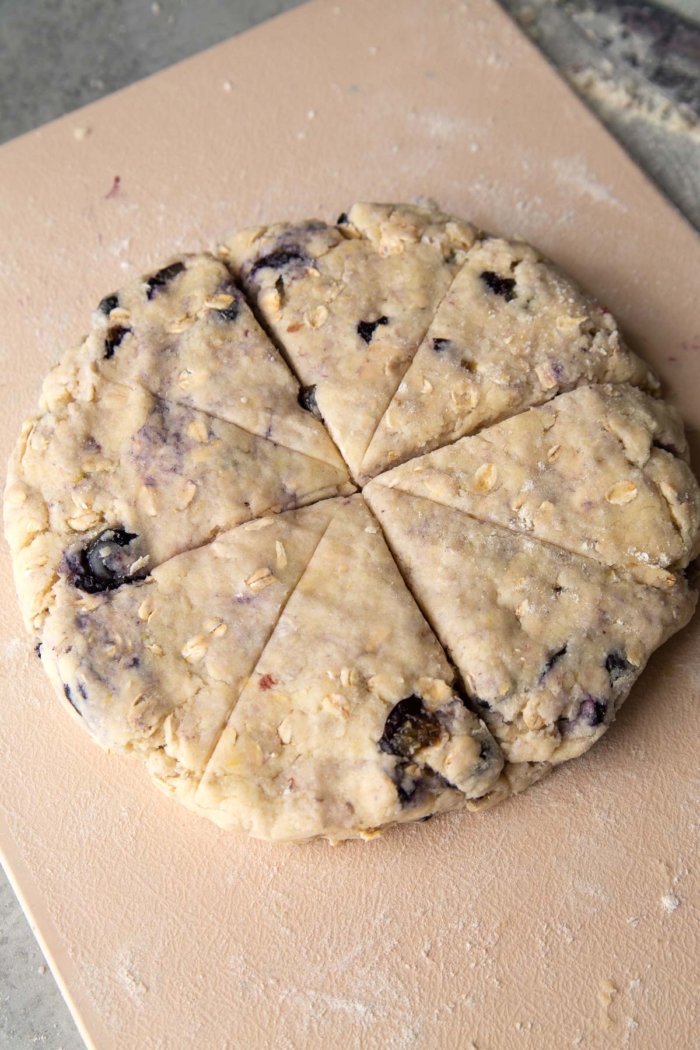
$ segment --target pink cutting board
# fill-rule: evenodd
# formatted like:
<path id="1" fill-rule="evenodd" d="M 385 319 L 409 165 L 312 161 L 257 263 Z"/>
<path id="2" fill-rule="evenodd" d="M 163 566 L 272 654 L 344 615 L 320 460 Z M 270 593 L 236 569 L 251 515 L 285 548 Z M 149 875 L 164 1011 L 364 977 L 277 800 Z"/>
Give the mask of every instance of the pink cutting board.
<path id="1" fill-rule="evenodd" d="M 135 763 L 102 754 L 61 711 L 23 634 L 2 549 L 0 841 L 6 865 L 89 1047 L 104 1050 L 557 1050 L 568 1047 L 688 1050 L 698 1045 L 700 809 L 699 620 L 657 654 L 611 732 L 597 748 L 525 795 L 483 815 L 452 815 L 366 843 L 280 848 L 228 836 L 158 794 Z M 315 214 L 332 218 L 356 199 L 393 200 L 425 195 L 491 229 L 531 237 L 617 313 L 633 345 L 657 366 L 692 428 L 700 423 L 699 241 L 491 0 L 319 0 L 0 149 L 2 404 L 0 459 L 4 462 L 50 361 L 83 333 L 88 313 L 105 293 L 179 249 L 209 246 L 240 225 Z"/>

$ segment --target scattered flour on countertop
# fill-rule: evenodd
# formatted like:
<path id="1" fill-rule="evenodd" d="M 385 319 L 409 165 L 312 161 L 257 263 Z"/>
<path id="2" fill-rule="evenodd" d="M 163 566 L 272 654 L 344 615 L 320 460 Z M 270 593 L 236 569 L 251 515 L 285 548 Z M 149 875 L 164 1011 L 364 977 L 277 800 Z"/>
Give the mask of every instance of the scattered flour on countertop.
<path id="1" fill-rule="evenodd" d="M 611 191 L 607 186 L 597 180 L 582 158 L 576 157 L 569 158 L 558 158 L 553 161 L 553 167 L 557 181 L 563 188 L 569 188 L 600 203 L 605 203 L 625 212 L 627 208 Z"/>
<path id="2" fill-rule="evenodd" d="M 668 913 L 672 913 L 679 907 L 682 902 L 675 894 L 669 892 L 661 898 L 661 904 Z"/>

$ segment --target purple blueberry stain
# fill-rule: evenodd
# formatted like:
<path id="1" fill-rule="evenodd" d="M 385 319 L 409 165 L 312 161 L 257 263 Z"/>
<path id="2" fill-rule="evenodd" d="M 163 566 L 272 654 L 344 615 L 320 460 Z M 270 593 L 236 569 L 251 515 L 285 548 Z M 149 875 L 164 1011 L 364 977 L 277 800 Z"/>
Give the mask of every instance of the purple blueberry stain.
<path id="1" fill-rule="evenodd" d="M 607 710 L 607 705 L 605 701 L 591 697 L 587 697 L 581 704 L 580 709 L 580 717 L 592 728 L 596 727 L 603 723 Z"/>

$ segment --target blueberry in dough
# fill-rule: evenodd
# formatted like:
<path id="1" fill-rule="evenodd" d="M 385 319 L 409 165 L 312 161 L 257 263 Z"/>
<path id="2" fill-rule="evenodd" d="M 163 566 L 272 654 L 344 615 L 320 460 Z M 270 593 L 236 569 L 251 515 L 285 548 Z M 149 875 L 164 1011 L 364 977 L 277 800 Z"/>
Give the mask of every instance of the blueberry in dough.
<path id="1" fill-rule="evenodd" d="M 108 317 L 111 311 L 117 308 L 119 304 L 119 298 L 117 293 L 105 297 L 99 302 L 98 310 Z"/>
<path id="2" fill-rule="evenodd" d="M 390 711 L 386 721 L 383 734 L 378 744 L 382 751 L 405 758 L 411 758 L 418 750 L 435 744 L 441 736 L 441 728 L 436 716 L 425 709 L 422 700 L 415 694 L 396 704 Z"/>
<path id="3" fill-rule="evenodd" d="M 567 652 L 567 646 L 565 645 L 555 652 L 549 657 L 542 673 L 541 678 L 544 678 L 546 675 L 554 666 Z"/>
<path id="4" fill-rule="evenodd" d="M 144 578 L 147 572 L 131 573 L 130 568 L 139 556 L 129 549 L 133 541 L 138 539 L 137 535 L 120 528 L 106 529 L 99 535 L 80 553 L 77 566 L 71 576 L 71 582 L 80 589 L 89 593 L 97 593 L 118 588 L 125 583 L 132 583 Z"/>
<path id="5" fill-rule="evenodd" d="M 480 275 L 481 279 L 493 293 L 502 297 L 508 302 L 516 298 L 515 287 L 515 279 L 511 278 L 504 278 L 492 271 L 483 271 Z"/>
<path id="6" fill-rule="evenodd" d="M 451 341 L 450 339 L 442 338 L 433 338 L 432 344 L 433 350 L 437 353 L 441 353 L 450 345 Z"/>
<path id="7" fill-rule="evenodd" d="M 469 700 L 470 700 L 472 706 L 478 710 L 482 711 L 486 711 L 491 709 L 491 704 L 487 701 L 477 696 L 470 696 Z"/>
<path id="8" fill-rule="evenodd" d="M 357 332 L 364 341 L 369 345 L 373 338 L 376 327 L 389 324 L 387 316 L 382 316 L 375 321 L 360 321 L 357 326 Z"/>
<path id="9" fill-rule="evenodd" d="M 595 727 L 603 723 L 607 709 L 607 704 L 603 701 L 589 697 L 582 702 L 580 709 L 580 715 L 591 727 Z"/>
<path id="10" fill-rule="evenodd" d="M 629 663 L 621 653 L 617 652 L 612 652 L 607 657 L 605 663 L 605 667 L 610 678 L 611 685 L 613 685 L 621 678 L 625 675 L 634 670 L 633 665 Z"/>
<path id="11" fill-rule="evenodd" d="M 157 291 L 165 286 L 185 269 L 185 264 L 179 261 L 163 268 L 146 280 L 147 290 L 147 297 L 149 300 L 153 299 Z"/>
<path id="12" fill-rule="evenodd" d="M 240 309 L 240 305 L 238 300 L 235 297 L 232 302 L 227 306 L 214 312 L 220 320 L 233 323 L 238 317 Z"/>
<path id="13" fill-rule="evenodd" d="M 256 261 L 250 271 L 250 277 L 254 276 L 258 271 L 265 268 L 280 269 L 294 262 L 300 262 L 310 266 L 310 261 L 306 255 L 297 248 L 291 247 L 277 250 L 272 252 Z"/>
<path id="14" fill-rule="evenodd" d="M 322 416 L 316 398 L 316 388 L 314 384 L 313 386 L 303 387 L 300 391 L 298 398 L 299 405 L 307 411 L 311 412 L 314 416 L 320 420 Z"/>
<path id="15" fill-rule="evenodd" d="M 109 359 L 113 357 L 115 349 L 119 346 L 124 338 L 131 330 L 130 328 L 121 326 L 116 326 L 109 329 L 105 341 L 104 359 Z"/>
<path id="16" fill-rule="evenodd" d="M 72 693 L 69 685 L 64 683 L 64 693 L 67 699 L 76 712 L 82 717 L 82 713 L 77 706 L 72 696 Z"/>
<path id="17" fill-rule="evenodd" d="M 397 765 L 392 778 L 395 784 L 399 801 L 403 807 L 417 807 L 425 802 L 431 797 L 439 794 L 450 786 L 444 778 L 427 766 L 420 767 L 404 761 Z"/>
<path id="18" fill-rule="evenodd" d="M 677 456 L 679 455 L 679 450 L 673 445 L 669 443 L 664 443 L 660 441 L 655 439 L 653 442 L 653 447 L 666 452 L 672 455 Z"/>

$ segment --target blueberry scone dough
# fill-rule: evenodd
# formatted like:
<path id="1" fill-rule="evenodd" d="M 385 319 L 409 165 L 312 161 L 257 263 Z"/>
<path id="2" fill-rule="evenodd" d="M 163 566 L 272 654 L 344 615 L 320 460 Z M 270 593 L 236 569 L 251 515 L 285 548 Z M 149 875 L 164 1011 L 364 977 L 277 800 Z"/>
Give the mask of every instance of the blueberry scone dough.
<path id="1" fill-rule="evenodd" d="M 131 559 L 124 575 L 142 576 L 169 557 L 202 544 L 223 530 L 273 511 L 292 509 L 352 488 L 344 468 L 300 453 L 184 404 L 158 399 L 141 386 L 115 383 L 96 373 L 88 377 L 62 362 L 46 379 L 42 401 L 43 414 L 27 422 L 9 467 L 5 503 L 6 534 L 13 554 L 16 583 L 25 620 L 30 629 L 38 629 L 53 598 L 52 589 L 59 575 L 73 579 L 81 574 L 94 546 L 109 529 L 129 540 L 121 545 L 121 562 Z"/>
<path id="2" fill-rule="evenodd" d="M 658 399 L 653 375 L 622 343 L 610 314 L 583 295 L 531 248 L 478 234 L 472 226 L 426 205 L 356 205 L 333 226 L 317 221 L 255 228 L 233 238 L 219 254 L 184 255 L 101 300 L 83 344 L 64 355 L 45 380 L 38 415 L 27 422 L 9 468 L 3 509 L 20 604 L 50 678 L 68 712 L 106 749 L 139 757 L 158 786 L 225 828 L 276 841 L 373 837 L 383 828 L 456 808 L 485 809 L 538 781 L 562 761 L 582 753 L 604 733 L 652 651 L 688 620 L 695 604 L 685 570 L 700 548 L 700 488 L 690 471 L 681 417 Z"/>
<path id="3" fill-rule="evenodd" d="M 302 576 L 334 514 L 337 502 L 330 500 L 296 511 L 265 517 L 226 532 L 211 543 L 178 556 L 155 568 L 148 579 L 102 590 L 110 581 L 109 540 L 104 541 L 100 562 L 93 566 L 95 589 L 90 591 L 61 579 L 42 636 L 41 659 L 59 695 L 100 745 L 111 752 L 132 754 L 143 761 L 157 784 L 189 805 L 214 746 L 291 593 Z"/>
<path id="4" fill-rule="evenodd" d="M 606 731 L 653 651 L 689 621 L 698 598 L 681 575 L 670 589 L 641 584 L 597 562 L 525 536 L 474 519 L 460 511 L 374 482 L 364 490 L 407 582 L 461 676 L 474 710 L 479 712 L 497 740 L 508 763 L 558 763 L 584 753 Z"/>
<path id="5" fill-rule="evenodd" d="M 612 314 L 574 286 L 561 272 L 526 243 L 491 238 L 475 243 L 455 277 L 375 433 L 363 461 L 360 476 L 362 481 L 393 465 L 453 441 L 584 384 L 626 382 L 658 393 L 658 382 L 646 364 L 624 346 Z"/>
<path id="6" fill-rule="evenodd" d="M 616 568 L 628 570 L 638 581 L 664 587 L 673 586 L 677 573 L 699 552 L 700 488 L 688 464 L 688 448 L 681 419 L 675 408 L 625 384 L 582 387 L 454 444 L 411 461 L 380 476 L 379 483 L 434 500 L 483 520 L 519 531 Z"/>
<path id="7" fill-rule="evenodd" d="M 374 433 L 453 278 L 475 239 L 474 228 L 429 206 L 357 204 L 332 227 L 316 220 L 249 229 L 239 234 L 226 245 L 229 263 L 255 302 L 257 310 L 282 347 L 306 389 L 306 403 L 314 407 L 325 422 L 353 475 L 358 475 L 364 454 Z"/>
<path id="8" fill-rule="evenodd" d="M 203 776 L 194 801 L 220 825 L 274 841 L 300 841 L 322 835 L 335 839 L 372 835 L 379 827 L 436 814 L 489 794 L 502 768 L 501 754 L 481 720 L 469 711 L 453 688 L 454 671 L 404 583 L 377 524 L 360 494 L 341 502 L 240 697 Z"/>
<path id="9" fill-rule="evenodd" d="M 298 403 L 299 385 L 259 325 L 224 264 L 209 254 L 184 255 L 153 274 L 134 281 L 103 300 L 93 315 L 91 332 L 83 344 L 63 359 L 67 375 L 56 372 L 56 383 L 70 389 L 77 381 L 85 391 L 97 375 L 116 382 L 139 383 L 156 396 L 217 416 L 255 434 L 344 470 L 344 465 L 325 429 L 315 417 Z"/>

